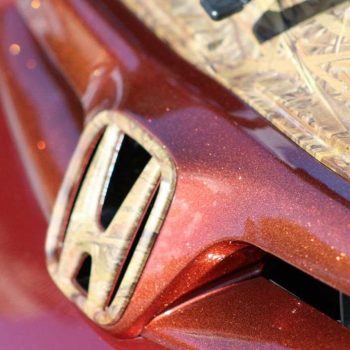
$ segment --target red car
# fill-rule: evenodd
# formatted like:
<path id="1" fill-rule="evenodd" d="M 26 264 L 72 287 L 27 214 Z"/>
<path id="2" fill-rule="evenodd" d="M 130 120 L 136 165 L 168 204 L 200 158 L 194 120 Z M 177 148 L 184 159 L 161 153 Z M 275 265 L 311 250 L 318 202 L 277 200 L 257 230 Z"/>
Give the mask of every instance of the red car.
<path id="1" fill-rule="evenodd" d="M 17 0 L 1 0 L 0 5 L 0 146 L 1 211 L 0 217 L 0 349 L 286 349 L 350 349 L 350 94 L 350 4 L 341 0 L 201 0 Z"/>

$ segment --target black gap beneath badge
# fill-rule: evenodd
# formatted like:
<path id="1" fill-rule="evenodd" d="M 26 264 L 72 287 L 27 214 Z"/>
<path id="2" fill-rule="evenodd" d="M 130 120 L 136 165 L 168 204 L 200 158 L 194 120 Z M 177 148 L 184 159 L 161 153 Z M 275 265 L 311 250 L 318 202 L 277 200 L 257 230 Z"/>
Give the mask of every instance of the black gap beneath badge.
<path id="1" fill-rule="evenodd" d="M 106 229 L 111 222 L 114 216 L 129 192 L 136 181 L 151 158 L 150 154 L 141 146 L 135 141 L 125 134 L 118 154 L 115 166 L 113 170 L 107 190 L 104 202 L 102 207 L 101 218 L 100 218 L 102 226 Z"/>
<path id="2" fill-rule="evenodd" d="M 280 286 L 306 303 L 333 319 L 337 321 L 341 320 L 341 314 L 340 295 L 339 291 L 329 286 L 281 260 L 271 256 L 268 259 L 263 271 L 263 276 Z"/>
<path id="3" fill-rule="evenodd" d="M 80 288 L 86 293 L 88 292 L 90 277 L 91 271 L 92 259 L 90 255 L 86 254 L 84 257 L 76 276 L 75 279 Z"/>
<path id="4" fill-rule="evenodd" d="M 340 306 L 341 320 L 342 324 L 348 328 L 350 328 L 350 297 L 342 293 L 340 293 Z"/>

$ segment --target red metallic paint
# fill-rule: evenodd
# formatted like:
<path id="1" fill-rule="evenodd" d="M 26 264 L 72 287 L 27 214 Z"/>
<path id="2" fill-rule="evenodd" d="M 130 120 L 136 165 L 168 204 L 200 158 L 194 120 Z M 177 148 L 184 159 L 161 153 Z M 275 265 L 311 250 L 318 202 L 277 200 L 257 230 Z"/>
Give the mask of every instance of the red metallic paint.
<path id="1" fill-rule="evenodd" d="M 164 347 L 142 339 L 125 340 L 121 341 L 114 338 L 94 327 L 89 326 L 72 304 L 65 299 L 53 284 L 46 270 L 44 253 L 43 248 L 47 223 L 32 191 L 19 157 L 15 149 L 16 145 L 8 130 L 3 114 L 0 113 L 0 138 L 1 142 L 0 163 L 0 182 L 7 185 L 1 189 L 0 212 L 0 263 L 1 267 L 0 290 L 0 349 L 68 349 L 102 349 L 120 348 L 128 350 L 148 349 L 153 350 L 160 350 Z"/>
<path id="2" fill-rule="evenodd" d="M 260 261 L 262 251 L 233 241 L 249 243 L 279 257 L 331 285 L 350 294 L 349 186 L 278 133 L 265 121 L 216 84 L 179 60 L 153 37 L 118 4 L 107 8 L 99 2 L 77 0 L 69 1 L 41 1 L 40 8 L 32 9 L 28 1 L 20 1 L 22 13 L 41 48 L 33 41 L 13 6 L 2 10 L 0 24 L 1 101 L 13 133 L 13 140 L 26 164 L 26 170 L 32 182 L 29 187 L 21 169 L 12 169 L 9 160 L 17 156 L 7 157 L 2 167 L 8 169 L 1 183 L 8 183 L 7 196 L 1 203 L 1 221 L 10 227 L 0 233 L 3 239 L 20 235 L 15 242 L 24 249 L 30 260 L 40 268 L 40 276 L 49 290 L 48 296 L 38 295 L 50 306 L 68 303 L 55 290 L 44 271 L 43 244 L 45 225 L 37 207 L 29 204 L 4 214 L 9 203 L 17 203 L 10 194 L 34 190 L 43 208 L 48 211 L 81 129 L 83 110 L 89 120 L 98 110 L 119 108 L 145 127 L 166 146 L 176 162 L 178 179 L 174 201 L 131 302 L 120 323 L 111 331 L 120 336 L 133 337 L 140 334 L 144 326 L 174 303 L 188 299 L 190 292 L 220 275 L 239 267 Z M 257 344 L 274 345 L 270 333 L 256 332 L 251 322 L 264 322 L 269 315 L 257 312 L 247 316 L 246 335 Z M 311 330 L 329 323 L 340 337 L 344 332 L 343 328 L 332 321 L 321 323 L 313 316 L 320 314 L 305 306 L 303 315 Z M 271 293 L 281 309 L 290 301 L 286 295 L 275 287 Z M 6 266 L 22 260 L 23 253 L 5 247 L 4 251 L 11 256 Z M 78 325 L 82 322 L 69 305 L 61 312 Z M 147 329 L 145 336 L 158 337 L 153 324 L 159 324 L 157 318 Z M 240 279 L 250 278 L 259 270 L 249 269 L 241 272 Z M 9 47 L 14 42 L 22 48 L 17 55 L 9 54 Z M 99 331 L 107 341 L 115 346 L 117 341 L 105 332 Z M 28 233 L 23 225 L 31 227 L 35 239 L 21 238 Z M 93 331 L 82 323 L 81 328 L 88 339 Z M 300 337 L 300 345 L 307 346 L 309 333 Z M 29 274 L 35 271 L 28 262 L 22 269 Z M 33 277 L 24 274 L 25 283 L 32 283 Z M 29 292 L 43 291 L 47 287 L 31 288 Z M 207 327 L 207 335 L 212 329 L 210 324 L 203 324 L 202 330 Z M 65 328 L 57 330 L 52 326 L 56 338 Z M 285 333 L 287 343 L 296 335 Z M 55 315 L 61 326 L 65 316 Z M 89 341 L 82 335 L 78 339 L 87 345 Z M 212 314 L 223 312 L 219 304 Z M 51 301 L 51 290 L 58 300 Z M 60 74 L 67 80 L 71 88 L 66 85 Z M 18 183 L 22 183 L 22 189 L 18 192 Z M 268 291 L 272 287 L 262 282 Z M 35 202 L 31 193 L 29 203 Z M 72 342 L 67 334 L 67 345 Z M 5 143 L 6 152 L 11 146 Z M 232 254 L 238 249 L 241 255 Z M 150 345 L 140 344 L 150 350 Z M 224 264 L 227 269 L 217 268 Z"/>
<path id="3" fill-rule="evenodd" d="M 50 280 L 46 269 L 43 248 L 47 223 L 38 205 L 15 148 L 16 143 L 10 135 L 4 120 L 4 115 L 0 113 L 0 138 L 1 142 L 0 161 L 0 180 L 2 184 L 0 206 L 0 266 L 1 270 L 0 287 L 0 345 L 2 349 L 63 349 L 72 349 L 86 347 L 104 349 L 109 348 L 80 317 L 78 313 L 60 294 Z"/>
<path id="4" fill-rule="evenodd" d="M 0 75 L 1 100 L 3 108 L 7 111 L 5 115 L 14 136 L 33 188 L 35 191 L 40 204 L 48 218 L 55 199 L 57 191 L 71 155 L 74 149 L 80 134 L 83 122 L 83 115 L 79 103 L 73 94 L 66 93 L 70 89 L 60 76 L 53 70 L 25 27 L 15 8 L 12 6 L 2 11 L 0 23 L 1 47 L 0 64 L 1 68 Z M 9 49 L 13 44 L 20 45 L 20 54 L 14 55 Z"/>
<path id="5" fill-rule="evenodd" d="M 172 349 L 182 349 L 191 350 L 198 349 L 205 350 L 220 349 L 224 350 L 235 349 L 349 349 L 350 339 L 350 332 L 345 328 L 340 329 L 337 324 L 314 310 L 283 290 L 261 278 L 257 278 L 230 286 L 192 300 L 185 304 L 170 310 L 153 320 L 146 328 L 144 332 L 145 336 Z M 251 335 L 253 328 L 255 335 Z"/>

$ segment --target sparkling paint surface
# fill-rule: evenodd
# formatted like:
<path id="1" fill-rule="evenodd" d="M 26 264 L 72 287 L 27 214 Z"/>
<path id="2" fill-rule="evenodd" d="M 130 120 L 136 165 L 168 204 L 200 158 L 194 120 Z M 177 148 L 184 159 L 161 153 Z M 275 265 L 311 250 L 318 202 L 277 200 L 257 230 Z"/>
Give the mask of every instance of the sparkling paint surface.
<path id="1" fill-rule="evenodd" d="M 198 349 L 205 350 L 220 349 L 224 350 L 235 349 L 349 349 L 350 333 L 344 328 L 339 330 L 339 326 L 325 316 L 320 314 L 291 295 L 261 278 L 257 278 L 218 291 L 187 303 L 180 307 L 172 309 L 152 321 L 145 329 L 145 336 L 173 349 Z"/>
<path id="2" fill-rule="evenodd" d="M 80 106 L 74 95 L 70 93 L 67 85 L 51 67 L 32 37 L 26 29 L 14 6 L 10 6 L 2 11 L 0 23 L 0 39 L 1 43 L 0 52 L 0 100 L 3 107 L 7 112 L 5 116 L 13 133 L 32 186 L 37 196 L 40 205 L 48 217 L 63 175 L 67 166 L 69 158 L 74 149 L 82 128 L 82 116 Z"/>
<path id="3" fill-rule="evenodd" d="M 249 251 L 242 249 L 240 257 L 233 258 L 237 245 L 234 241 L 249 243 L 275 255 L 350 295 L 350 240 L 349 185 L 322 166 L 279 134 L 265 121 L 216 84 L 176 58 L 118 5 L 110 9 L 85 1 L 64 2 L 53 0 L 40 3 L 40 7 L 34 9 L 29 2 L 21 1 L 21 8 L 28 24 L 43 50 L 39 56 L 48 55 L 47 65 L 36 61 L 35 70 L 51 77 L 59 72 L 69 83 L 71 88 L 62 89 L 64 98 L 50 104 L 53 110 L 73 125 L 82 116 L 79 108 L 69 113 L 61 113 L 68 100 L 75 94 L 88 118 L 92 118 L 98 110 L 119 108 L 154 135 L 168 149 L 177 165 L 178 180 L 174 200 L 132 300 L 119 325 L 109 330 L 120 336 L 134 336 L 140 334 L 145 324 L 194 289 L 243 263 L 259 260 L 260 251 L 253 248 Z M 27 132 L 36 152 L 43 154 L 52 145 L 64 144 L 65 140 L 75 143 L 79 133 L 65 127 L 66 133 L 57 138 L 57 127 L 27 131 L 28 121 L 12 127 L 12 132 Z M 19 81 L 32 82 L 19 68 L 12 77 L 12 65 L 2 67 L 8 75 L 6 87 L 12 86 L 8 98 L 21 108 L 18 119 L 24 118 L 27 110 L 22 97 L 27 95 L 33 106 L 49 106 L 44 99 L 32 99 L 31 91 L 14 83 Z M 49 204 L 64 170 L 63 165 L 55 180 L 49 176 L 51 168 L 46 160 L 36 161 L 25 153 L 25 147 L 19 147 L 22 156 L 28 163 L 27 170 L 36 169 L 46 174 L 38 182 L 48 189 L 41 192 Z M 13 27 L 11 31 L 2 31 L 2 42 L 10 36 L 1 52 L 1 63 L 7 57 L 9 44 L 26 37 L 26 29 Z M 37 109 L 32 118 L 41 126 L 47 122 L 47 109 Z M 248 335 L 257 337 L 257 342 L 265 342 L 266 334 L 248 328 Z M 315 328 L 319 323 L 306 311 L 302 315 Z M 52 162 L 58 157 L 59 149 L 53 146 L 49 158 Z M 72 148 L 68 147 L 63 153 L 64 165 L 68 161 Z M 12 117 L 16 115 L 8 105 L 4 105 L 6 114 Z M 36 148 L 41 139 L 47 144 L 44 151 Z M 333 321 L 334 331 L 342 335 L 343 329 Z M 19 56 L 11 56 L 11 64 L 25 52 L 23 47 Z M 37 227 L 42 240 L 44 236 L 44 228 Z M 283 303 L 284 294 L 279 293 L 277 302 Z M 33 62 L 25 61 L 23 67 L 33 67 Z M 305 335 L 300 342 L 306 345 L 308 340 Z M 224 263 L 228 270 L 216 268 Z M 35 220 L 28 217 L 31 224 L 36 225 Z M 28 42 L 30 48 L 34 48 L 34 43 Z"/>
<path id="4" fill-rule="evenodd" d="M 43 247 L 45 236 L 46 222 L 34 196 L 15 148 L 15 141 L 9 136 L 9 132 L 4 122 L 4 115 L 0 113 L 0 138 L 1 142 L 0 161 L 0 180 L 2 184 L 0 206 L 0 263 L 1 267 L 0 298 L 0 339 L 1 348 L 8 349 L 75 349 L 79 347 L 106 349 L 110 348 L 81 318 L 77 311 L 67 302 L 61 296 L 53 285 L 46 271 Z"/>
<path id="5" fill-rule="evenodd" d="M 6 185 L 1 188 L 0 213 L 0 269 L 1 273 L 0 286 L 0 348 L 5 349 L 26 349 L 30 350 L 47 349 L 99 349 L 104 350 L 116 348 L 135 350 L 141 349 L 160 350 L 164 348 L 151 342 L 141 339 L 130 341 L 121 341 L 114 338 L 87 323 L 82 316 L 69 301 L 65 299 L 53 284 L 46 270 L 45 258 L 43 248 L 47 223 L 40 208 L 37 203 L 33 192 L 15 148 L 15 144 L 4 121 L 4 116 L 0 111 L 0 138 L 1 142 L 0 161 L 0 182 Z"/>

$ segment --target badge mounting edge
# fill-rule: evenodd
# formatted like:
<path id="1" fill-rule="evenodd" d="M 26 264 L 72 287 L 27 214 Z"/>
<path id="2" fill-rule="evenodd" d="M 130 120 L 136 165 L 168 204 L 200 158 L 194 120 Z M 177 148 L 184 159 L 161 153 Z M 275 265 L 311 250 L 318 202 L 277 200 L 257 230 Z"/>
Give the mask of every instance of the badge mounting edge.
<path id="1" fill-rule="evenodd" d="M 48 270 L 53 280 L 66 297 L 75 303 L 82 312 L 100 326 L 111 326 L 119 321 L 129 303 L 163 222 L 174 193 L 176 180 L 176 173 L 174 164 L 165 147 L 161 145 L 147 132 L 124 113 L 113 111 L 102 111 L 86 125 L 69 165 L 55 204 L 47 235 L 45 249 L 46 253 Z M 85 197 L 79 193 L 83 191 L 84 184 L 89 183 L 90 171 L 82 178 L 99 135 L 106 134 L 106 128 L 110 128 L 108 138 L 101 143 L 110 150 L 113 142 L 117 142 L 121 134 L 125 134 L 132 138 L 151 155 L 151 159 L 135 184 L 141 181 L 138 188 L 149 188 L 143 194 L 138 191 L 131 189 L 121 207 L 115 215 L 111 225 L 116 221 L 111 232 L 117 228 L 117 238 L 101 231 L 92 221 L 82 225 L 81 216 L 83 221 L 92 218 L 85 212 L 90 210 L 91 205 L 84 206 L 73 202 L 85 202 L 77 197 Z M 156 185 L 156 181 L 160 181 L 157 197 L 147 222 L 139 243 L 131 259 L 115 296 L 107 308 L 104 299 L 114 284 L 116 276 L 99 277 L 102 270 L 104 276 L 106 269 L 111 274 L 122 268 L 118 262 L 131 244 L 131 232 L 136 229 L 134 221 L 140 220 L 138 207 L 130 212 L 130 205 L 135 198 L 140 207 L 146 208 L 150 196 Z M 99 282 L 99 287 L 89 289 L 86 296 L 79 289 L 73 279 L 72 271 L 68 271 L 67 266 L 72 266 L 76 269 L 76 260 L 81 258 L 85 248 L 92 254 L 92 261 L 90 283 L 95 287 Z M 94 190 L 88 197 L 97 198 L 94 209 L 101 207 L 103 200 L 102 188 L 98 194 Z M 91 184 L 103 183 L 104 188 L 109 180 L 107 172 L 103 181 L 96 176 L 86 187 L 91 189 Z M 76 239 L 76 228 L 81 228 L 87 238 Z M 111 166 L 112 161 L 101 157 L 100 163 Z M 123 205 L 126 200 L 129 204 L 128 210 L 123 210 Z M 101 238 L 107 248 L 101 248 Z M 92 235 L 86 231 L 91 231 L 99 233 Z M 122 248 L 116 246 L 116 239 Z M 119 251 L 112 255 L 110 251 Z M 62 262 L 63 257 L 68 263 Z M 104 266 L 101 261 L 109 267 Z"/>

